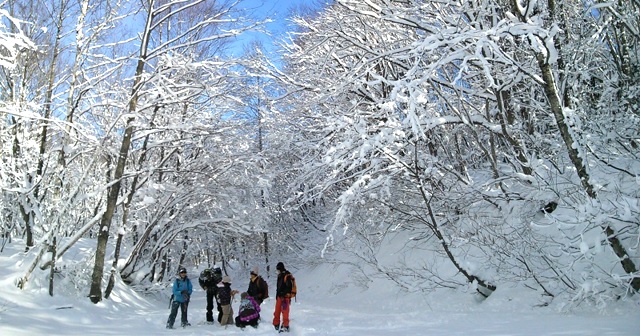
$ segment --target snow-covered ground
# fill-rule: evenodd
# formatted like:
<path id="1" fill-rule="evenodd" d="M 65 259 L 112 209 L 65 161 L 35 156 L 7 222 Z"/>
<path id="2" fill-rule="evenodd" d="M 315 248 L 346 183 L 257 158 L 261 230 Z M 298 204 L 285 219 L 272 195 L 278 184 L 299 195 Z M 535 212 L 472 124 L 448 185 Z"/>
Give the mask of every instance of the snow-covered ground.
<path id="1" fill-rule="evenodd" d="M 385 297 L 378 297 L 377 305 L 366 305 L 345 295 L 337 295 L 331 299 L 315 300 L 322 293 L 309 293 L 292 305 L 291 320 L 291 335 L 431 335 L 435 336 L 474 335 L 528 335 L 532 336 L 553 335 L 640 336 L 640 308 L 625 314 L 602 315 L 595 313 L 566 314 L 549 311 L 526 311 L 511 309 L 507 306 L 501 311 L 432 310 L 427 307 L 420 309 L 390 306 Z M 88 299 L 78 300 L 56 297 L 51 298 L 45 293 L 36 295 L 7 290 L 10 285 L 3 281 L 2 288 L 2 306 L 0 310 L 0 335 L 152 335 L 167 334 L 190 335 L 272 335 L 276 333 L 271 324 L 274 300 L 267 300 L 263 305 L 262 322 L 258 329 L 249 328 L 242 330 L 234 326 L 203 325 L 205 304 L 203 291 L 196 291 L 188 312 L 192 326 L 185 329 L 166 330 L 164 326 L 169 312 L 167 302 L 145 299 L 129 291 L 121 291 L 110 299 L 94 306 Z M 237 301 L 233 310 L 237 312 Z"/>
<path id="2" fill-rule="evenodd" d="M 293 270 L 298 282 L 299 296 L 292 306 L 291 317 L 291 335 L 395 335 L 468 336 L 499 335 L 558 336 L 577 335 L 640 336 L 640 295 L 607 306 L 605 310 L 596 310 L 586 303 L 571 310 L 551 305 L 543 308 L 532 307 L 536 298 L 524 296 L 522 290 L 502 288 L 495 292 L 489 299 L 481 302 L 468 292 L 454 291 L 440 291 L 427 296 L 419 293 L 401 293 L 383 281 L 373 281 L 368 290 L 344 285 L 350 280 L 348 271 L 322 266 L 307 270 L 301 269 Z M 190 328 L 167 330 L 165 325 L 169 312 L 165 291 L 151 295 L 141 295 L 120 282 L 109 299 L 93 305 L 87 298 L 72 294 L 72 284 L 59 280 L 53 297 L 49 296 L 45 273 L 38 270 L 23 292 L 15 287 L 15 279 L 19 276 L 18 267 L 31 259 L 16 251 L 5 250 L 0 257 L 0 335 L 189 335 L 272 335 L 277 333 L 271 325 L 274 301 L 272 297 L 263 303 L 262 322 L 258 329 L 249 328 L 242 330 L 234 326 L 225 327 L 203 324 L 205 317 L 205 294 L 197 285 L 197 269 L 192 269 L 189 274 L 196 287 L 189 310 Z M 236 270 L 232 288 L 245 291 L 248 283 L 248 271 Z M 275 289 L 275 275 L 265 276 L 270 286 L 271 296 Z M 239 303 L 237 299 L 233 304 L 236 314 Z"/>

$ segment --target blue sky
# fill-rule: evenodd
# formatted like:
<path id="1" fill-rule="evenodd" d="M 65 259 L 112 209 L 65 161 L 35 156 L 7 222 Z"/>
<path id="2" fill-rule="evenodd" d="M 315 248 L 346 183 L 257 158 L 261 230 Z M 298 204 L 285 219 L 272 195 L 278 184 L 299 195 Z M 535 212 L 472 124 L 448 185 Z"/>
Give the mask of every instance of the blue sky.
<path id="1" fill-rule="evenodd" d="M 287 31 L 288 17 L 299 8 L 306 6 L 318 7 L 319 4 L 327 2 L 327 0 L 243 0 L 240 5 L 242 8 L 246 8 L 252 16 L 255 16 L 261 19 L 268 17 L 272 18 L 274 22 L 267 25 L 267 30 L 271 33 L 271 37 L 258 33 L 249 33 L 238 40 L 238 48 L 237 52 L 242 52 L 242 46 L 250 42 L 255 39 L 259 39 L 263 41 L 265 48 L 271 49 L 274 41 L 283 37 Z"/>

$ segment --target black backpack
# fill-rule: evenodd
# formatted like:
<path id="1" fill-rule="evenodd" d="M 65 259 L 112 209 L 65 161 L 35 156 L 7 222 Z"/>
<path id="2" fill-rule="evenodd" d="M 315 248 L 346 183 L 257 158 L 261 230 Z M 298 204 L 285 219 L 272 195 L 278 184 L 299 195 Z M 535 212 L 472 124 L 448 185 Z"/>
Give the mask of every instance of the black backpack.
<path id="1" fill-rule="evenodd" d="M 212 269 L 208 268 L 204 270 L 203 270 L 199 277 L 199 283 L 201 287 L 209 286 L 209 287 L 213 286 L 215 287 L 222 279 L 222 272 L 220 268 L 218 268 Z"/>
<path id="2" fill-rule="evenodd" d="M 212 275 L 213 279 L 213 283 L 216 285 L 221 281 L 222 281 L 223 274 L 222 276 L 222 270 L 218 267 L 216 267 L 213 271 Z"/>
<path id="3" fill-rule="evenodd" d="M 261 300 L 265 300 L 269 297 L 268 286 L 267 282 L 261 277 L 259 277 L 256 284 L 258 288 L 259 292 L 261 292 L 263 296 Z"/>

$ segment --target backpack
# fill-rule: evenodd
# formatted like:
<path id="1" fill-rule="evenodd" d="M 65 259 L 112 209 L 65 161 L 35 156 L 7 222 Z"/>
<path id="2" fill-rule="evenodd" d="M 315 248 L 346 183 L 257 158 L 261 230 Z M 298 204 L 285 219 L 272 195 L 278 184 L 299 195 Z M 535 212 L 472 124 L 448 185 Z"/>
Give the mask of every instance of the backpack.
<path id="1" fill-rule="evenodd" d="M 295 277 L 290 273 L 288 274 L 286 274 L 284 280 L 286 282 L 288 276 L 291 281 L 291 291 L 289 295 L 287 295 L 291 298 L 295 298 L 297 294 L 297 287 Z"/>
<path id="2" fill-rule="evenodd" d="M 213 281 L 216 285 L 221 281 L 222 281 L 223 276 L 222 275 L 222 270 L 218 267 L 216 267 L 213 271 L 212 277 L 213 275 Z"/>
<path id="3" fill-rule="evenodd" d="M 198 279 L 199 281 L 199 285 L 203 288 L 207 286 L 208 284 L 212 279 L 212 273 L 211 269 L 207 268 L 201 273 Z"/>
<path id="4" fill-rule="evenodd" d="M 216 286 L 222 279 L 222 272 L 220 268 L 211 269 L 207 268 L 200 274 L 199 279 L 199 283 L 202 288 L 208 287 L 208 290 L 214 292 L 214 294 L 218 291 Z"/>
<path id="5" fill-rule="evenodd" d="M 266 281 L 261 277 L 259 277 L 256 283 L 257 286 L 259 290 L 262 294 L 262 300 L 266 300 L 269 296 L 268 291 L 268 285 Z"/>

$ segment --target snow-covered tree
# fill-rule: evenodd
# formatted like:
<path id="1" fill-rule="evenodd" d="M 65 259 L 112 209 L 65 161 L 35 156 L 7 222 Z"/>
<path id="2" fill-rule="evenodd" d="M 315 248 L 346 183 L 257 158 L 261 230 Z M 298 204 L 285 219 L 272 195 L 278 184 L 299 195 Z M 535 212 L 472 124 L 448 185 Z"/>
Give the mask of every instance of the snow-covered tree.
<path id="1" fill-rule="evenodd" d="M 15 13 L 34 22 L 12 20 L 6 31 L 17 42 L 20 36 L 16 31 L 28 27 L 46 52 L 36 53 L 26 39 L 4 56 L 14 64 L 4 74 L 11 94 L 2 101 L 12 103 L 2 135 L 7 162 L 3 183 L 3 211 L 11 221 L 3 229 L 7 236 L 33 227 L 33 243 L 39 250 L 19 283 L 26 283 L 34 267 L 52 265 L 45 254 L 53 239 L 59 236 L 58 260 L 81 237 L 98 238 L 93 267 L 91 299 L 101 301 L 104 264 L 107 258 L 114 259 L 107 295 L 120 268 L 125 279 L 133 284 L 143 280 L 158 281 L 175 269 L 180 259 L 197 264 L 206 247 L 195 243 L 201 236 L 204 246 L 216 246 L 216 254 L 224 254 L 220 242 L 250 233 L 262 221 L 251 189 L 255 186 L 254 159 L 243 124 L 230 117 L 239 107 L 237 62 L 220 57 L 228 39 L 261 24 L 244 20 L 235 10 L 235 3 L 199 1 L 146 1 L 142 7 L 129 1 L 106 1 L 92 6 L 88 1 L 51 3 L 9 1 Z M 87 276 L 86 265 L 72 265 L 80 276 Z M 125 262 L 118 266 L 119 252 L 124 255 Z M 117 243 L 108 243 L 111 235 L 118 236 Z M 191 248 L 184 252 L 185 235 Z M 38 15 L 38 8 L 54 15 Z M 175 264 L 167 263 L 167 256 L 174 256 Z"/>
<path id="2" fill-rule="evenodd" d="M 308 99 L 315 108 L 302 107 L 305 112 L 314 111 L 322 127 L 317 144 L 323 155 L 305 169 L 309 172 L 325 171 L 328 176 L 313 181 L 315 187 L 304 195 L 317 199 L 332 189 L 340 192 L 332 233 L 342 224 L 348 234 L 350 227 L 359 227 L 366 232 L 410 232 L 429 238 L 407 243 L 409 249 L 424 248 L 440 250 L 466 280 L 475 284 L 486 295 L 503 279 L 514 278 L 551 296 L 581 289 L 580 283 L 610 282 L 621 288 L 638 280 L 632 247 L 621 242 L 638 235 L 637 218 L 623 225 L 617 216 L 599 216 L 629 207 L 598 196 L 586 167 L 600 167 L 596 159 L 585 154 L 590 140 L 583 125 L 602 122 L 595 114 L 581 114 L 576 106 L 565 106 L 567 102 L 577 102 L 582 83 L 572 80 L 587 59 L 572 56 L 588 42 L 603 51 L 609 47 L 593 34 L 600 31 L 599 17 L 579 2 L 562 2 L 562 16 L 555 16 L 553 3 L 513 1 L 401 1 L 340 1 L 328 8 L 318 20 L 298 20 L 305 29 L 293 43 L 285 79 Z M 606 237 L 608 268 L 618 263 L 621 273 L 611 277 L 592 263 L 590 279 L 583 279 L 582 267 L 560 272 L 583 258 L 576 240 L 584 235 Z M 595 23 L 574 42 L 561 41 L 562 53 L 555 47 L 559 24 L 565 25 L 564 33 L 581 28 L 584 18 Z M 417 273 L 376 266 L 380 272 L 413 281 Z M 549 260 L 544 253 L 556 255 L 566 241 L 573 241 L 573 249 L 562 251 L 562 258 Z M 379 217 L 362 226 L 353 222 L 358 218 L 371 218 L 365 214 L 374 213 Z M 615 188 L 614 193 L 637 200 L 637 195 L 629 195 L 628 188 Z M 625 167 L 637 166 L 637 158 L 625 153 Z M 432 279 L 448 278 L 436 269 L 428 269 Z M 633 148 L 635 139 L 626 134 L 623 147 Z M 625 181 L 632 183 L 634 173 L 626 169 Z M 632 113 L 624 112 L 625 118 L 636 121 Z M 628 133 L 627 126 L 616 132 Z M 581 220 L 568 219 L 579 214 Z"/>
<path id="3" fill-rule="evenodd" d="M 20 214 L 13 204 L 21 204 L 22 197 L 29 188 L 24 180 L 27 174 L 25 168 L 26 162 L 22 157 L 27 147 L 33 147 L 33 143 L 21 142 L 23 129 L 19 125 L 19 120 L 23 116 L 35 116 L 34 107 L 24 100 L 24 94 L 19 84 L 21 60 L 36 52 L 38 48 L 23 29 L 24 22 L 14 17 L 4 9 L 0 11 L 0 60 L 2 84 L 2 93 L 0 101 L 0 113 L 3 117 L 4 122 L 0 124 L 0 140 L 2 151 L 1 185 L 2 189 L 2 194 L 0 210 L 3 218 L 0 228 L 2 229 L 3 247 L 10 238 L 16 227 L 23 228 L 23 223 L 17 218 Z M 21 207 L 24 215 L 24 207 Z"/>

